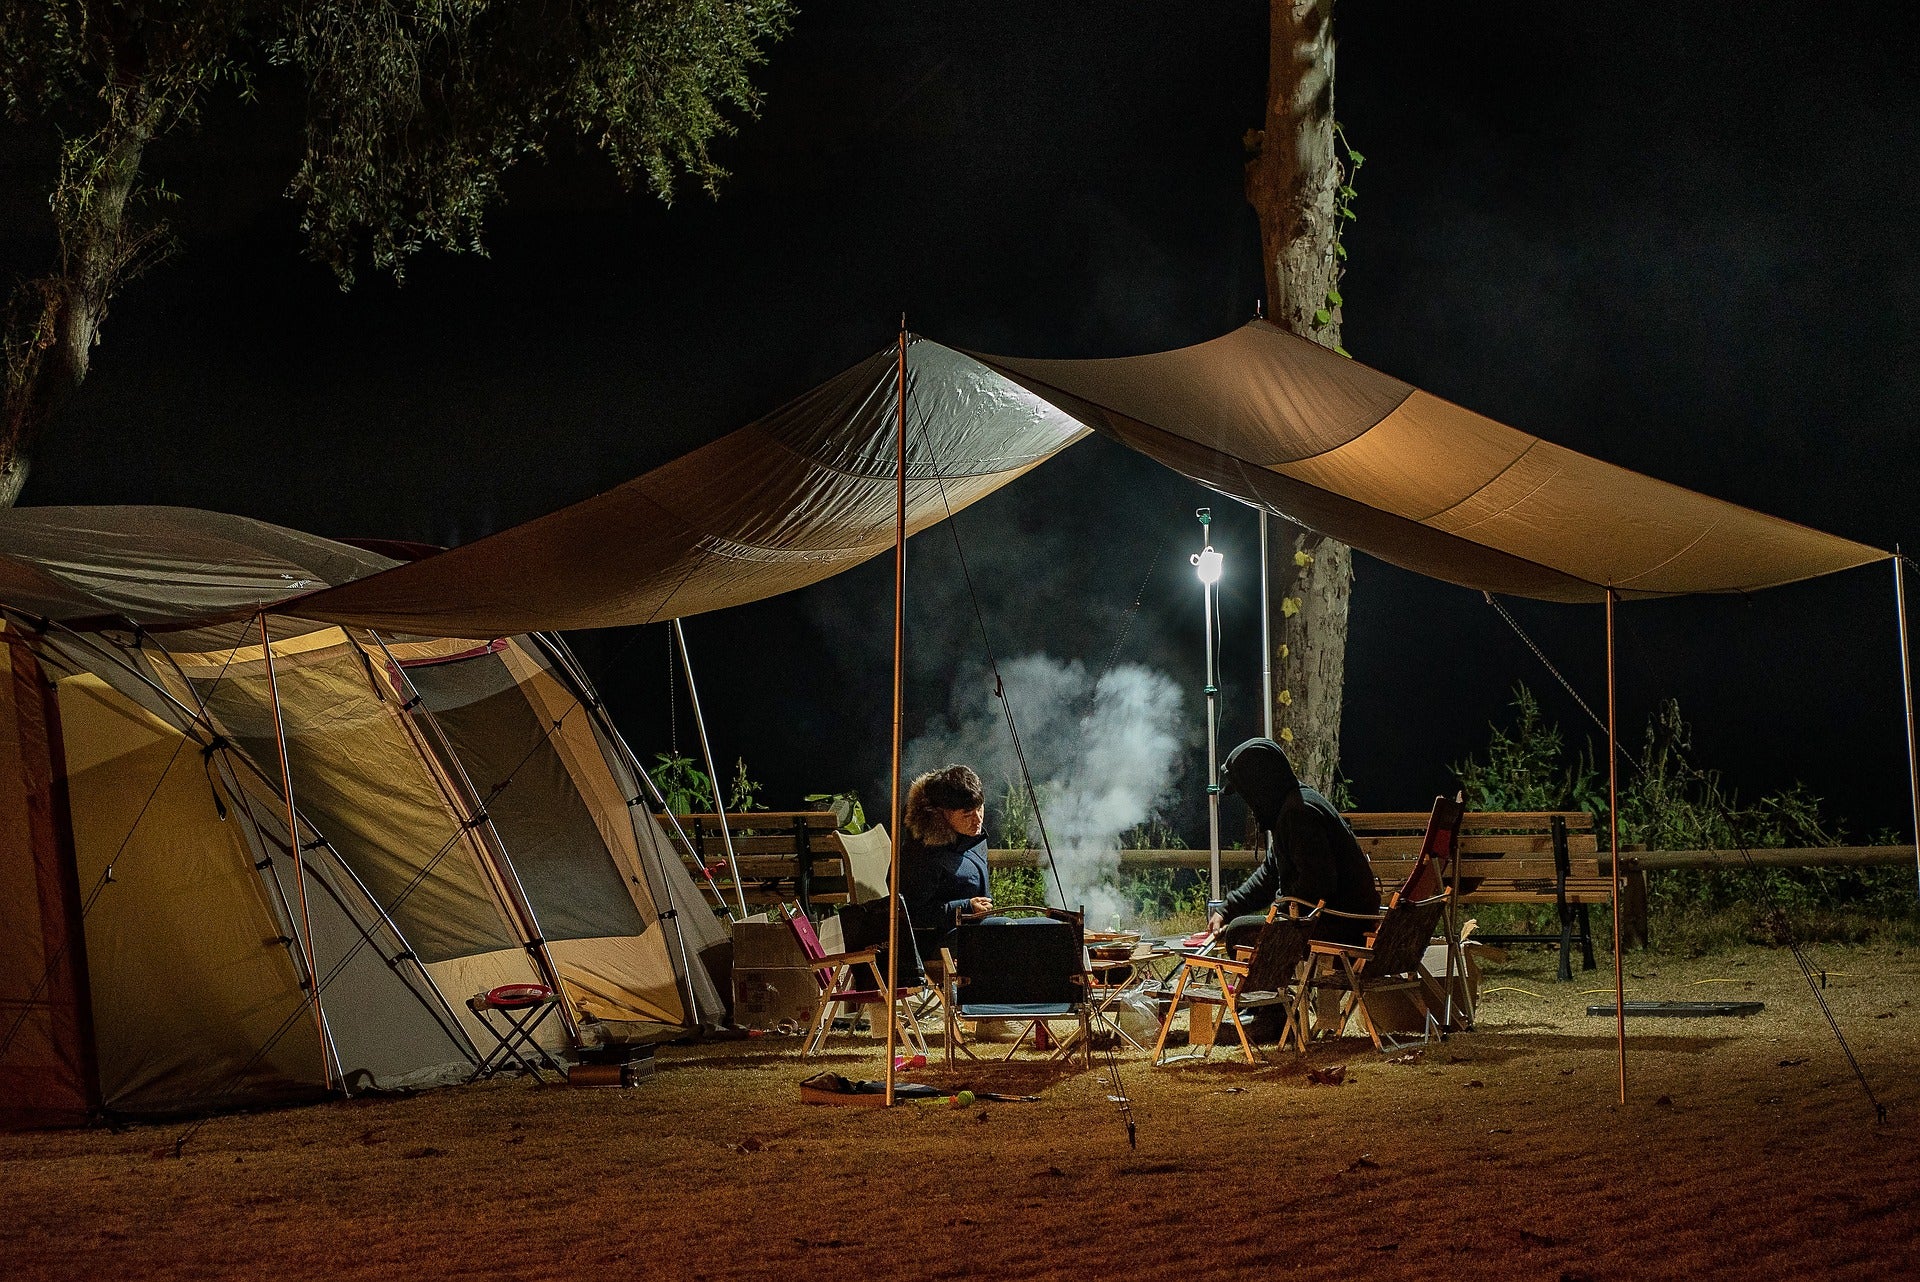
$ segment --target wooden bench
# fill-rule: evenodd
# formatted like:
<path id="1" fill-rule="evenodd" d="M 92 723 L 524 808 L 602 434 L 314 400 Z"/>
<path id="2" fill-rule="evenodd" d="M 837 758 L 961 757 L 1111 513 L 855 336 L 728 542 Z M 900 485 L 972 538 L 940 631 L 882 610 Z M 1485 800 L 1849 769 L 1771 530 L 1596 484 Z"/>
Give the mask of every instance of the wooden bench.
<path id="1" fill-rule="evenodd" d="M 749 906 L 797 901 L 806 912 L 816 904 L 843 904 L 851 899 L 848 863 L 838 835 L 838 821 L 831 811 L 780 812 L 754 811 L 725 816 L 725 826 L 730 833 L 742 891 Z M 656 816 L 697 882 L 705 883 L 702 868 L 709 869 L 728 906 L 737 901 L 719 816 L 712 814 L 675 815 L 692 848 L 682 845 L 668 816 Z"/>
<path id="2" fill-rule="evenodd" d="M 1553 904 L 1561 926 L 1557 934 L 1475 934 L 1486 943 L 1559 943 L 1559 978 L 1571 979 L 1571 946 L 1579 942 L 1584 970 L 1595 969 L 1589 906 L 1612 901 L 1611 875 L 1600 858 L 1594 817 L 1586 812 L 1468 812 L 1461 825 L 1458 885 L 1462 904 Z M 1370 860 L 1383 896 L 1397 888 L 1413 867 L 1428 817 L 1425 812 L 1356 812 L 1345 815 Z"/>

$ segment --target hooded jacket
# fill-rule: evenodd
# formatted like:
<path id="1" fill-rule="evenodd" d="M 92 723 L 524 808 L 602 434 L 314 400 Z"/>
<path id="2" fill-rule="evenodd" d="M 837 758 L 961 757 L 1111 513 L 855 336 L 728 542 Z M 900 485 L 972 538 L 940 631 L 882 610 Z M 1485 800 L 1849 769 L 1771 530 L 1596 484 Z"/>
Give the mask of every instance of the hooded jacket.
<path id="1" fill-rule="evenodd" d="M 926 796 L 926 775 L 912 783 L 904 806 L 903 825 L 906 830 L 900 858 L 901 893 L 909 918 L 918 932 L 930 932 L 935 948 L 955 931 L 958 912 L 967 906 L 970 899 L 989 895 L 988 840 L 985 832 L 971 837 L 958 834 Z"/>
<path id="2" fill-rule="evenodd" d="M 1258 738 L 1243 742 L 1229 754 L 1222 768 L 1223 792 L 1243 797 L 1268 839 L 1268 852 L 1254 874 L 1226 897 L 1226 917 L 1265 912 L 1278 896 L 1287 895 L 1345 913 L 1379 913 L 1379 895 L 1369 862 L 1344 819 L 1322 794 L 1300 783 L 1282 748 L 1270 739 Z M 1361 943 L 1370 923 L 1329 917 L 1314 934 L 1319 938 L 1337 942 Z"/>

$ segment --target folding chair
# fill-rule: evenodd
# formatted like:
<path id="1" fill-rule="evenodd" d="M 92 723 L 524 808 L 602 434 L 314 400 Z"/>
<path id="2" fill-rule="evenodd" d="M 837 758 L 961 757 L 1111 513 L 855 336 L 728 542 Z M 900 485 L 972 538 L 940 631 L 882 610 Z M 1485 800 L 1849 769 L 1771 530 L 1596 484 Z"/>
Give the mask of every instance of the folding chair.
<path id="1" fill-rule="evenodd" d="M 1300 970 L 1308 960 L 1312 929 L 1324 904 L 1284 897 L 1271 907 L 1251 946 L 1227 946 L 1223 956 L 1198 955 L 1184 959 L 1153 1050 L 1155 1067 L 1167 1063 L 1162 1054 L 1171 1026 L 1182 1004 L 1223 1007 L 1222 1021 L 1233 1026 L 1248 1064 L 1257 1062 L 1240 1017 L 1242 1013 L 1269 1006 L 1283 1006 L 1287 1012 L 1280 1043 L 1283 1049 L 1291 1037 L 1304 1052 L 1307 1038 L 1306 1012 Z M 1203 1054 L 1185 1058 L 1204 1058 L 1211 1053 L 1211 1044 Z"/>
<path id="2" fill-rule="evenodd" d="M 807 1057 L 821 1048 L 837 1017 L 852 1008 L 879 1004 L 888 1006 L 905 1043 L 922 1055 L 929 1051 L 908 1008 L 908 999 L 921 988 L 916 955 L 915 980 L 910 986 L 896 987 L 890 1001 L 886 994 L 885 965 L 880 947 L 870 947 L 827 955 L 810 920 L 798 907 L 781 909 L 815 976 L 820 994 L 802 1052 Z M 872 987 L 859 986 L 858 967 L 872 978 Z"/>
<path id="3" fill-rule="evenodd" d="M 542 1068 L 549 1069 L 565 1080 L 566 1068 L 535 1040 L 536 1031 L 557 1008 L 556 993 L 545 984 L 522 983 L 498 986 L 469 998 L 466 1004 L 482 1028 L 492 1036 L 496 1044 L 475 1068 L 467 1082 L 488 1079 L 512 1065 L 521 1073 L 543 1083 Z"/>
<path id="4" fill-rule="evenodd" d="M 1375 922 L 1366 944 L 1357 945 L 1315 940 L 1310 947 L 1312 969 L 1306 982 L 1310 992 L 1335 991 L 1342 993 L 1335 1033 L 1341 1032 L 1357 1009 L 1376 1049 L 1383 1051 L 1398 1044 L 1390 1036 L 1384 1042 L 1366 1003 L 1369 995 L 1387 991 L 1407 991 L 1421 1015 L 1424 1041 L 1439 1025 L 1426 999 L 1441 999 L 1435 979 L 1424 967 L 1423 956 L 1433 931 L 1451 898 L 1445 890 L 1429 899 L 1413 900 L 1396 896 L 1393 904 L 1382 914 L 1349 914 L 1326 908 L 1322 916 Z"/>
<path id="5" fill-rule="evenodd" d="M 1052 1019 L 1075 1019 L 1087 1064 L 1091 1066 L 1091 996 L 1085 956 L 1083 914 L 1039 906 L 999 908 L 990 916 L 971 921 L 963 916 L 951 946 L 945 950 L 946 1002 L 946 1054 L 948 1066 L 954 1065 L 956 1048 L 972 1058 L 979 1058 L 960 1038 L 961 1021 L 979 1024 L 1014 1022 L 1026 1025 L 1003 1059 L 1010 1059 L 1037 1027 Z M 1068 1053 L 1075 1044 L 1071 1038 L 1055 1047 L 1055 1057 Z M 1002 914 L 1027 911 L 1037 916 L 1013 918 Z"/>
<path id="6" fill-rule="evenodd" d="M 1436 796 L 1415 864 L 1400 888 L 1389 895 L 1383 912 L 1402 899 L 1424 900 L 1449 889 L 1451 896 L 1444 920 L 1443 938 L 1447 952 L 1447 973 L 1445 977 L 1446 1013 L 1441 1027 L 1453 1029 L 1454 976 L 1465 973 L 1456 918 L 1460 892 L 1459 833 L 1465 814 L 1463 794 L 1456 793 L 1454 797 Z M 1463 1025 L 1470 1028 L 1475 1020 L 1470 998 L 1464 999 Z"/>

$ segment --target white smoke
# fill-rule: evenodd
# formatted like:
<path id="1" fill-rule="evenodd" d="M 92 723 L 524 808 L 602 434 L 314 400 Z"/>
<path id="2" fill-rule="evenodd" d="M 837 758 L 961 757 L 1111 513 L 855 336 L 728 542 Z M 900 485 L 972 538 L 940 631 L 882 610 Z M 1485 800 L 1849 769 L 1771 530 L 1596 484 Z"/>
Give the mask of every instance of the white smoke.
<path id="1" fill-rule="evenodd" d="M 1154 817 L 1172 797 L 1185 735 L 1185 707 L 1178 687 L 1168 676 L 1139 665 L 1117 665 L 1096 681 L 1079 661 L 1064 662 L 1036 653 L 1001 665 L 1002 678 L 1032 780 L 1040 792 L 1041 816 L 1058 867 L 1067 907 L 1086 908 L 1090 925 L 1103 926 L 1131 911 L 1116 889 L 1120 834 Z M 973 766 L 988 791 L 989 821 L 998 832 L 1006 788 L 1021 788 L 1022 772 L 990 674 L 965 671 L 954 687 L 948 714 L 937 716 L 905 749 L 907 778 L 957 761 Z M 1037 824 L 1031 831 L 1032 845 L 1040 846 Z"/>

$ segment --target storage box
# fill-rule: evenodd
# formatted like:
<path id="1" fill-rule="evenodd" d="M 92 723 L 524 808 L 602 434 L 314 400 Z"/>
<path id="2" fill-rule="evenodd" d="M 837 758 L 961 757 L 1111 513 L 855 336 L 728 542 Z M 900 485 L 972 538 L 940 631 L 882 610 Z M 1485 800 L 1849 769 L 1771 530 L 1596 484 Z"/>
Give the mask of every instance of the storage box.
<path id="1" fill-rule="evenodd" d="M 804 967 L 806 958 L 786 921 L 765 921 L 743 920 L 732 925 L 733 964 L 736 971 Z"/>
<path id="2" fill-rule="evenodd" d="M 736 967 L 734 974 L 734 1022 L 737 1027 L 769 1029 L 788 1023 L 803 1029 L 809 1025 L 816 1010 L 820 991 L 814 972 L 807 967 L 765 967 L 744 969 Z"/>

